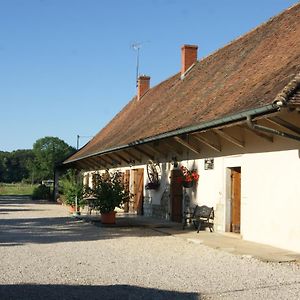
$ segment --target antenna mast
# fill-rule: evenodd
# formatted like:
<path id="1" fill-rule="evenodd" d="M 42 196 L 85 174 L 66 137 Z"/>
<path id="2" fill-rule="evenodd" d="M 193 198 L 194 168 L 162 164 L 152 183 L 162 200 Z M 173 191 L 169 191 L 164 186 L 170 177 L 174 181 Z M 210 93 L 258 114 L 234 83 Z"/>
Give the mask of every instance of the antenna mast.
<path id="1" fill-rule="evenodd" d="M 135 42 L 137 43 L 133 43 L 131 46 L 136 52 L 137 50 L 136 64 L 136 88 L 138 85 L 139 69 L 139 63 L 140 49 L 143 43 L 139 42 Z"/>

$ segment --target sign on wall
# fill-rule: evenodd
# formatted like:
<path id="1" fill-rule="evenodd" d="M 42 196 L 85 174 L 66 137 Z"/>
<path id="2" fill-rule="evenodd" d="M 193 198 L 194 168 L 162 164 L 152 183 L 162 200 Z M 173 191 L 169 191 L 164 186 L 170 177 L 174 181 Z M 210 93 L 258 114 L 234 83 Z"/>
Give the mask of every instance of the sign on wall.
<path id="1" fill-rule="evenodd" d="M 206 170 L 210 170 L 214 169 L 214 158 L 206 158 L 204 161 L 204 169 Z"/>

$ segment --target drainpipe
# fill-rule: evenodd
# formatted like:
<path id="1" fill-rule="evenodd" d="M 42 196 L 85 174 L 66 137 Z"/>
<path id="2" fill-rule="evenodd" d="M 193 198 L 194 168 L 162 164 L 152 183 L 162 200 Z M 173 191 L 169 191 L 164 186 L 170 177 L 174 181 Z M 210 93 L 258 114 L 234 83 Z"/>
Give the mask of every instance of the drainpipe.
<path id="1" fill-rule="evenodd" d="M 280 136 L 286 138 L 298 141 L 300 141 L 300 137 L 295 135 L 280 131 L 275 129 L 260 125 L 255 124 L 252 119 L 251 115 L 247 116 L 247 126 L 254 130 L 263 132 Z"/>

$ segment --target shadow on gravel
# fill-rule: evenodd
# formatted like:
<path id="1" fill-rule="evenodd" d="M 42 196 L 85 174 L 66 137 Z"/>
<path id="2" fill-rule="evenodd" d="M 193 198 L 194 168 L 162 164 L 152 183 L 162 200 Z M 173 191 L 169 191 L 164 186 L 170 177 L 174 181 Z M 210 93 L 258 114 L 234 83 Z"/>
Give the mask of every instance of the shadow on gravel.
<path id="1" fill-rule="evenodd" d="M 41 200 L 32 200 L 31 196 L 29 195 L 0 195 L 0 205 L 6 205 L 13 206 L 31 204 L 52 204 L 57 205 L 57 203 L 53 201 Z"/>
<path id="2" fill-rule="evenodd" d="M 83 221 L 68 217 L 54 217 L 46 218 L 0 219 L 0 247 L 9 244 L 20 244 L 35 243 L 44 244 L 64 242 L 85 241 L 112 239 L 126 237 L 139 237 L 160 236 L 164 235 L 163 233 L 155 230 L 148 229 L 143 226 L 135 226 L 129 227 L 124 224 L 116 225 L 112 227 L 100 226 L 94 226 Z"/>
<path id="3" fill-rule="evenodd" d="M 45 210 L 36 209 L 32 210 L 34 209 L 25 209 L 15 208 L 17 209 L 12 208 L 8 208 L 2 209 L 0 207 L 0 214 L 11 212 L 18 212 L 33 211 L 43 211 Z"/>
<path id="4" fill-rule="evenodd" d="M 84 241 L 91 241 L 113 239 L 127 237 L 147 237 L 169 235 L 161 229 L 171 226 L 167 224 L 159 224 L 159 221 L 146 221 L 146 223 L 140 220 L 135 220 L 135 218 L 117 218 L 116 225 L 103 225 L 100 221 L 83 218 L 83 220 L 68 216 L 64 217 L 42 217 L 42 213 L 40 217 L 32 217 L 14 218 L 12 214 L 10 218 L 0 219 L 0 246 L 10 246 L 21 245 L 30 243 L 43 244 Z M 0 210 L 0 216 L 6 214 L 23 211 L 27 212 L 40 210 L 31 205 L 25 206 L 29 203 L 42 203 L 49 204 L 49 202 L 42 201 L 36 202 L 29 199 L 25 199 L 20 195 L 18 199 L 8 196 L 0 196 L 0 205 L 5 205 Z"/>
<path id="5" fill-rule="evenodd" d="M 151 288 L 147 288 L 135 286 L 125 285 L 95 286 L 81 285 L 77 286 L 71 285 L 40 285 L 24 284 L 22 285 L 0 285 L 0 299 L 4 300 L 13 299 L 28 299 L 32 300 L 39 299 L 62 299 L 94 299 L 127 300 L 137 300 L 141 299 L 145 300 L 149 299 L 161 300 L 165 299 L 192 300 L 201 299 L 201 296 L 197 293 L 189 293 L 173 291 L 162 290 Z"/>

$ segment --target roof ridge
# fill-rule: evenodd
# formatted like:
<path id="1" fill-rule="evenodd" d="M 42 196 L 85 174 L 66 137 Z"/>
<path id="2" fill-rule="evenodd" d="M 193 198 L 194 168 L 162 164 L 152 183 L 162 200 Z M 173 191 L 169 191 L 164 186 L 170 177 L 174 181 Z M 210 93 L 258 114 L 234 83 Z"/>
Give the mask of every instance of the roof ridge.
<path id="1" fill-rule="evenodd" d="M 273 102 L 274 103 L 279 102 L 283 102 L 281 103 L 286 104 L 291 96 L 296 92 L 299 87 L 300 89 L 300 73 L 298 73 L 282 90 L 280 93 L 278 93 Z"/>

